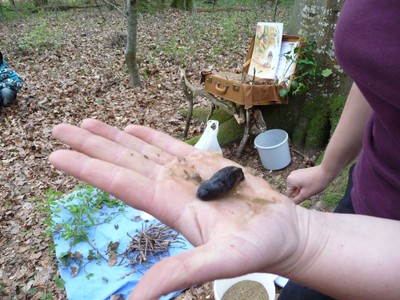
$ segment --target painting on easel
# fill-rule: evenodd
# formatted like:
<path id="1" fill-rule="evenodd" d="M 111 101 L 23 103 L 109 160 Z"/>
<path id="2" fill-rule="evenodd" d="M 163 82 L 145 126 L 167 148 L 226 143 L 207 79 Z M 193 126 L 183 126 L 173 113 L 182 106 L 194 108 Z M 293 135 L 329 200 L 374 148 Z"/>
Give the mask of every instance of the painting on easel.
<path id="1" fill-rule="evenodd" d="M 270 79 L 274 79 L 278 68 L 282 40 L 283 28 L 283 23 L 258 22 L 257 25 L 256 31 L 254 48 L 249 68 L 248 75 L 258 77 L 256 78 Z"/>

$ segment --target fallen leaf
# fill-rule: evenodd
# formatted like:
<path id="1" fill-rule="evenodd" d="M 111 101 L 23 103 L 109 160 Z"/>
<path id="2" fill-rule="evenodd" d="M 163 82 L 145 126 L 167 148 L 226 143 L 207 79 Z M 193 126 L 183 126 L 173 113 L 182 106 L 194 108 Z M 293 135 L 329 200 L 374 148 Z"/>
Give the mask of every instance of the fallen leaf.
<path id="1" fill-rule="evenodd" d="M 117 260 L 117 256 L 114 252 L 114 254 L 111 254 L 108 260 L 108 265 L 112 267 L 113 266 L 116 264 Z"/>
<path id="2" fill-rule="evenodd" d="M 80 269 L 74 266 L 70 266 L 71 274 L 72 277 L 74 277 L 78 274 L 79 270 Z"/>

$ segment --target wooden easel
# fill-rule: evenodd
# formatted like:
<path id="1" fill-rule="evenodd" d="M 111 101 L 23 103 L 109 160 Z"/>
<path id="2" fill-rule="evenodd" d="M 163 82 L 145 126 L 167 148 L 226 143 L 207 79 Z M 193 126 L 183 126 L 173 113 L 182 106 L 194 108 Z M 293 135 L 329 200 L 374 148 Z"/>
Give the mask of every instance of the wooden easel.
<path id="1" fill-rule="evenodd" d="M 194 98 L 197 96 L 201 96 L 207 98 L 211 103 L 211 110 L 207 117 L 207 122 L 211 117 L 216 107 L 218 107 L 230 115 L 232 115 L 239 124 L 245 124 L 244 133 L 236 153 L 236 157 L 240 157 L 246 144 L 247 144 L 250 134 L 258 134 L 266 130 L 266 123 L 265 123 L 260 110 L 251 108 L 246 110 L 243 105 L 237 105 L 234 103 L 227 100 L 220 99 L 200 87 L 195 86 L 187 79 L 185 70 L 180 69 L 181 85 L 189 104 L 189 108 L 186 120 L 184 135 L 186 139 L 193 112 Z"/>

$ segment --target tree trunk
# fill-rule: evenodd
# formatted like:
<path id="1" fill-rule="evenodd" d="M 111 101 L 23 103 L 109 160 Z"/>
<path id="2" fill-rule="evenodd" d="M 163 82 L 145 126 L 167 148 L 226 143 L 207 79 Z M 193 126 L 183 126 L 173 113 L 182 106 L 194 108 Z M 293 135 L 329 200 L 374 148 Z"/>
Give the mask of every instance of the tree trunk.
<path id="1" fill-rule="evenodd" d="M 140 85 L 140 79 L 139 70 L 136 58 L 137 38 L 137 28 L 138 6 L 138 1 L 134 0 L 127 0 L 127 27 L 128 33 L 127 42 L 125 50 L 125 59 L 131 79 L 131 83 L 132 87 Z"/>
<path id="2" fill-rule="evenodd" d="M 334 32 L 339 12 L 343 4 L 344 0 L 295 0 L 294 7 L 287 33 L 299 35 L 309 41 L 315 41 L 314 56 L 318 65 L 320 70 L 329 69 L 332 73 L 329 77 L 325 78 L 321 76 L 309 83 L 309 92 L 305 95 L 293 97 L 290 100 L 292 104 L 285 113 L 292 117 L 297 115 L 297 121 L 292 133 L 292 142 L 297 145 L 302 145 L 310 149 L 314 148 L 324 147 L 329 138 L 331 126 L 336 126 L 332 120 L 333 113 L 337 115 L 337 108 L 335 112 L 330 111 L 330 103 L 339 97 L 344 99 L 346 97 L 352 82 L 343 72 L 336 60 L 334 52 L 333 41 Z"/>
<path id="3" fill-rule="evenodd" d="M 194 0 L 173 0 L 171 4 L 171 7 L 191 12 L 193 12 L 194 8 Z"/>
<path id="4" fill-rule="evenodd" d="M 48 4 L 48 0 L 34 0 L 33 2 L 35 7 L 40 7 Z"/>
<path id="5" fill-rule="evenodd" d="M 315 82 L 315 87 L 312 87 L 312 93 L 315 94 L 313 89 L 317 88 L 319 95 L 346 95 L 350 87 L 348 77 L 342 71 L 336 60 L 334 52 L 333 41 L 334 32 L 339 12 L 343 4 L 344 0 L 296 0 L 290 22 L 288 26 L 288 33 L 302 36 L 307 40 L 312 40 L 316 42 L 316 47 L 314 54 L 317 62 L 321 69 L 330 69 L 334 73 L 326 80 Z"/>

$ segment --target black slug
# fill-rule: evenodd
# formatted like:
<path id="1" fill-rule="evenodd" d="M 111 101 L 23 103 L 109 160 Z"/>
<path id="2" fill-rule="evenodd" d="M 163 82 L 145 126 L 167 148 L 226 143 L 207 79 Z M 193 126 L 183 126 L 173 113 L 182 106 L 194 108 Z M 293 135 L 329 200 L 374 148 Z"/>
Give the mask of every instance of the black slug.
<path id="1" fill-rule="evenodd" d="M 209 179 L 203 182 L 199 187 L 196 195 L 199 199 L 204 200 L 210 200 L 221 197 L 226 194 L 234 188 L 240 181 L 244 180 L 244 175 L 242 169 L 237 167 L 232 166 L 228 166 L 223 168 L 218 171 Z"/>

